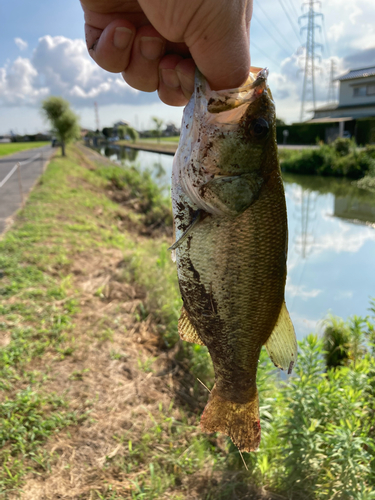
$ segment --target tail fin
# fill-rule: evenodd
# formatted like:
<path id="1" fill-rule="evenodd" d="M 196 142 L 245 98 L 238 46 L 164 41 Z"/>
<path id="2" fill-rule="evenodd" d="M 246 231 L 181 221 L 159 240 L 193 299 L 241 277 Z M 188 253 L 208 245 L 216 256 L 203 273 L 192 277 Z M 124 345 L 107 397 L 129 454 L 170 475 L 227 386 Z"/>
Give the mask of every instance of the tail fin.
<path id="1" fill-rule="evenodd" d="M 219 431 L 229 436 L 240 451 L 244 451 L 248 452 L 257 450 L 260 444 L 261 432 L 259 417 L 259 410 L 258 395 L 257 390 L 254 397 L 250 402 L 244 404 L 236 403 L 226 400 L 217 394 L 215 386 L 212 391 L 208 402 L 201 418 L 201 427 L 203 431 L 209 433 Z"/>

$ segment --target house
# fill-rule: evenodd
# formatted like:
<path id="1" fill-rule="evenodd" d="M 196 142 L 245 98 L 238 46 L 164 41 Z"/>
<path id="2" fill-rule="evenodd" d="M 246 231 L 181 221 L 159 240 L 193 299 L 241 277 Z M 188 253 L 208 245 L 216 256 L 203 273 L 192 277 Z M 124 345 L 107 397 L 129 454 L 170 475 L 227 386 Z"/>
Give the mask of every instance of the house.
<path id="1" fill-rule="evenodd" d="M 330 104 L 314 109 L 314 117 L 307 123 L 322 123 L 333 124 L 326 129 L 326 137 L 327 141 L 332 140 L 335 136 L 355 136 L 358 143 L 358 134 L 363 133 L 366 128 L 368 137 L 364 142 L 375 142 L 375 66 L 351 70 L 336 79 L 339 83 L 339 102 Z"/>

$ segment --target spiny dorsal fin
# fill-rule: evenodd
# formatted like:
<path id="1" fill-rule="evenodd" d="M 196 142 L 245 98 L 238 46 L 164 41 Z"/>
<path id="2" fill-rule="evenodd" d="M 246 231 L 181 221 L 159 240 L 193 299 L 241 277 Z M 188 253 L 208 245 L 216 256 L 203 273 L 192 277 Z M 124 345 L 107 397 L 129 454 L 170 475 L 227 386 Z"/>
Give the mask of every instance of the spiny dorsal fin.
<path id="1" fill-rule="evenodd" d="M 204 344 L 199 337 L 197 332 L 191 323 L 187 311 L 182 306 L 181 315 L 178 322 L 178 331 L 181 339 L 188 342 L 197 344 L 204 345 Z"/>
<path id="2" fill-rule="evenodd" d="M 284 301 L 274 329 L 271 335 L 265 344 L 265 347 L 270 358 L 276 367 L 286 370 L 288 374 L 291 373 L 297 359 L 297 343 L 294 328 Z"/>

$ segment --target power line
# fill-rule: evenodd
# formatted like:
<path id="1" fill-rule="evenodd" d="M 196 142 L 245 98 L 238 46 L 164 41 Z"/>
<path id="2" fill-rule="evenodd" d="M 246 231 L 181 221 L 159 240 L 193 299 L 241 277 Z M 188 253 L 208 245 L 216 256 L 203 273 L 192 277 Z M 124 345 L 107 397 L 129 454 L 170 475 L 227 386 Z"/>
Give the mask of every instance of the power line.
<path id="1" fill-rule="evenodd" d="M 283 34 L 281 33 L 276 25 L 268 15 L 263 9 L 260 2 L 258 2 L 257 7 L 258 8 L 259 8 L 268 20 L 273 26 L 280 36 L 287 44 L 291 49 L 294 54 L 295 49 L 292 46 L 285 38 Z"/>
<path id="2" fill-rule="evenodd" d="M 277 62 L 272 59 L 268 54 L 259 47 L 251 40 L 250 43 L 251 47 L 253 47 L 260 52 L 267 58 L 271 61 L 276 65 L 279 67 L 280 66 L 280 62 Z"/>
<path id="3" fill-rule="evenodd" d="M 323 30 L 325 42 L 326 48 L 327 48 L 328 56 L 331 57 L 331 53 L 328 41 L 325 25 L 324 18 L 323 16 L 322 20 Z"/>
<path id="4" fill-rule="evenodd" d="M 299 34 L 294 25 L 283 3 L 282 4 L 282 0 L 279 0 L 279 2 L 283 9 L 285 14 L 286 15 L 291 26 L 300 44 L 301 43 L 303 42 L 301 40 Z"/>
<path id="5" fill-rule="evenodd" d="M 292 12 L 293 10 L 293 14 L 297 19 L 298 17 L 298 13 L 296 8 L 292 0 L 289 0 L 289 2 L 291 6 Z"/>
<path id="6" fill-rule="evenodd" d="M 280 44 L 280 43 L 267 28 L 262 22 L 253 15 L 253 19 L 257 21 L 260 25 L 268 34 L 275 42 L 286 54 L 290 55 L 290 53 L 288 49 L 284 49 L 286 48 Z"/>

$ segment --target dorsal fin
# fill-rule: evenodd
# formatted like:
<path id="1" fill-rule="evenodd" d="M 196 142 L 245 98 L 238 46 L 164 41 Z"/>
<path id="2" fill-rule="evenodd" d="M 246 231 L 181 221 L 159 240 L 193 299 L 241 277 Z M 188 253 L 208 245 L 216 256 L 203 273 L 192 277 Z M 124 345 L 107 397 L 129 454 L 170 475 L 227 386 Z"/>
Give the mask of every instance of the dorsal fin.
<path id="1" fill-rule="evenodd" d="M 187 311 L 182 306 L 181 315 L 178 322 L 178 332 L 181 339 L 188 342 L 197 344 L 204 345 L 204 344 L 199 337 L 197 331 L 191 323 Z"/>
<path id="2" fill-rule="evenodd" d="M 276 367 L 286 370 L 290 375 L 297 359 L 297 343 L 294 328 L 285 304 L 284 302 L 281 308 L 280 313 L 272 334 L 264 345 L 270 358 Z"/>

